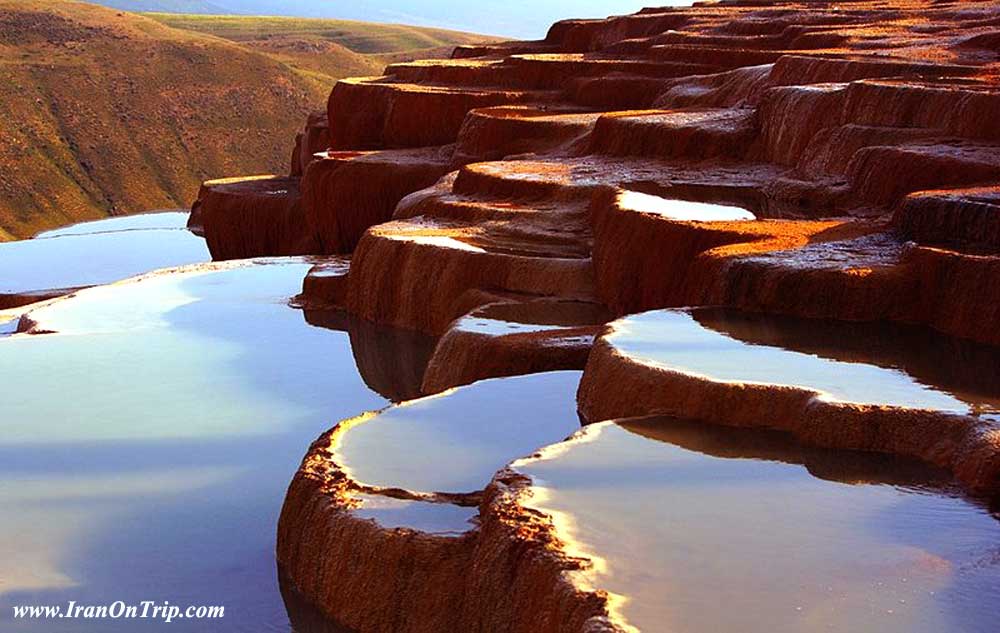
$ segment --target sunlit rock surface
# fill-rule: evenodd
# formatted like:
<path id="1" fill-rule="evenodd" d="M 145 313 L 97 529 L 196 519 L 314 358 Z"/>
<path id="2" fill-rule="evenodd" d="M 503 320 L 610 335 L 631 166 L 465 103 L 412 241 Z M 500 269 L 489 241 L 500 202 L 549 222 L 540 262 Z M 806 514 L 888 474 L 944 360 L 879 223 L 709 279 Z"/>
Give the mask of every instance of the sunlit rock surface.
<path id="1" fill-rule="evenodd" d="M 307 306 L 334 307 L 342 308 L 346 305 L 347 281 L 350 270 L 350 257 L 335 256 L 322 259 L 311 269 L 304 279 L 302 293 L 298 296 L 298 301 Z"/>
<path id="2" fill-rule="evenodd" d="M 993 556 L 1000 525 L 981 501 L 963 496 L 949 471 L 912 458 L 813 447 L 773 428 L 775 410 L 758 411 L 760 429 L 736 429 L 674 418 L 648 418 L 593 425 L 567 442 L 555 442 L 503 469 L 502 459 L 577 426 L 566 390 L 576 384 L 574 373 L 492 380 L 342 422 L 313 445 L 289 491 L 279 528 L 278 558 L 295 592 L 352 630 L 537 630 L 582 631 L 698 631 L 742 624 L 747 630 L 776 631 L 881 629 L 902 631 L 991 630 L 1000 569 Z M 927 333 L 907 330 L 894 337 L 846 324 L 826 337 L 812 335 L 821 325 L 715 312 L 698 316 L 715 329 L 694 334 L 644 338 L 641 324 L 633 325 L 629 338 L 648 358 L 670 358 L 670 350 L 648 349 L 653 344 L 674 345 L 688 364 L 711 374 L 727 353 L 740 355 L 738 335 L 753 341 L 733 369 L 770 375 L 770 353 L 800 356 L 783 368 L 805 384 L 823 384 L 831 401 L 866 403 L 878 384 L 885 385 L 893 408 L 921 406 L 993 417 L 996 375 L 984 376 L 981 365 L 956 373 L 957 363 L 971 361 L 944 341 L 932 347 L 941 356 L 929 359 L 899 345 Z M 650 400 L 618 384 L 626 399 L 643 409 Z M 484 491 L 474 493 L 492 467 L 500 469 Z M 709 608 L 722 598 L 736 610 Z M 996 362 L 981 347 L 977 362 Z M 641 390 L 662 386 L 639 379 Z M 789 346 L 769 353 L 768 343 Z"/>
<path id="3" fill-rule="evenodd" d="M 344 421 L 314 443 L 289 490 L 278 530 L 278 562 L 294 590 L 351 630 L 395 631 L 490 630 L 534 631 L 541 625 L 555 631 L 602 630 L 608 612 L 600 596 L 568 582 L 563 575 L 574 563 L 559 550 L 545 551 L 545 535 L 533 535 L 530 520 L 500 509 L 492 500 L 505 494 L 493 475 L 517 454 L 528 454 L 579 429 L 573 398 L 579 372 L 560 372 L 526 377 L 495 379 Z"/>
<path id="4" fill-rule="evenodd" d="M 309 116 L 303 132 L 297 136 L 295 147 L 291 157 L 290 177 L 301 177 L 311 162 L 316 159 L 317 154 L 324 152 L 330 147 L 329 128 L 326 112 L 318 112 Z"/>
<path id="5" fill-rule="evenodd" d="M 474 310 L 453 322 L 438 342 L 427 367 L 422 387 L 425 393 L 434 393 L 453 387 L 492 377 L 519 375 L 558 370 L 583 369 L 596 336 L 609 318 L 609 313 L 601 304 L 575 301 L 533 300 L 509 296 Z"/>
<path id="6" fill-rule="evenodd" d="M 202 186 L 193 208 L 190 225 L 205 237 L 215 260 L 230 260 L 264 256 L 289 256 L 310 254 L 317 250 L 317 240 L 313 233 L 305 228 L 304 212 L 302 208 L 299 178 L 288 177 L 257 176 L 246 178 L 233 178 L 206 182 Z"/>
<path id="7" fill-rule="evenodd" d="M 208 261 L 210 256 L 204 240 L 186 229 L 187 213 L 165 212 L 114 218 L 76 225 L 40 234 L 35 239 L 0 244 L 0 309 L 16 307 L 67 294 L 82 288 L 113 282 L 156 269 Z"/>
<path id="8" fill-rule="evenodd" d="M 340 81 L 331 92 L 326 119 L 311 118 L 307 129 L 326 130 L 331 151 L 302 168 L 304 197 L 299 229 L 315 236 L 316 253 L 357 251 L 348 307 L 365 318 L 440 334 L 447 323 L 468 310 L 468 291 L 489 289 L 588 300 L 594 296 L 620 314 L 659 307 L 717 304 L 810 317 L 917 322 L 960 336 L 997 344 L 997 304 L 975 289 L 997 283 L 994 191 L 1000 182 L 995 111 L 999 104 L 997 54 L 990 46 L 999 9 L 991 1 L 961 8 L 931 2 L 767 5 L 733 2 L 701 7 L 652 9 L 628 17 L 557 23 L 544 41 L 459 49 L 452 58 L 390 65 L 382 77 Z M 430 319 L 407 307 L 429 278 L 436 284 Z M 583 268 L 553 286 L 537 279 L 558 277 L 553 260 L 577 259 Z M 451 241 L 419 242 L 433 255 L 412 252 L 415 235 L 448 236 Z M 454 241 L 481 248 L 483 256 L 471 259 Z M 270 230 L 245 224 L 234 230 L 263 235 Z M 957 310 L 938 309 L 942 294 Z M 851 241 L 873 233 L 880 239 Z"/>
<path id="9" fill-rule="evenodd" d="M 411 150 L 353 151 L 332 151 L 319 154 L 305 171 L 302 183 L 306 226 L 317 234 L 322 253 L 347 253 L 353 251 L 364 233 L 369 227 L 389 221 L 399 201 L 410 193 L 431 186 L 449 171 L 450 152 L 437 148 Z"/>

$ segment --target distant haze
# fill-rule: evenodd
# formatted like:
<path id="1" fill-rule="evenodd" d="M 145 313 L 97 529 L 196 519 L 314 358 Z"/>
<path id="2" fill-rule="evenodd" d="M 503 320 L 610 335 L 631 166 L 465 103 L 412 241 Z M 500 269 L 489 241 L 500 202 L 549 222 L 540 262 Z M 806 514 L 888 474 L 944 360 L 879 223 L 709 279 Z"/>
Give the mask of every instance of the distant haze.
<path id="1" fill-rule="evenodd" d="M 646 6 L 682 5 L 691 3 L 674 0 L 490 0 L 181 0 L 95 0 L 100 4 L 133 11 L 155 11 L 260 15 L 278 15 L 338 18 L 431 26 L 528 39 L 542 38 L 553 22 L 567 18 L 601 17 L 634 12 Z"/>

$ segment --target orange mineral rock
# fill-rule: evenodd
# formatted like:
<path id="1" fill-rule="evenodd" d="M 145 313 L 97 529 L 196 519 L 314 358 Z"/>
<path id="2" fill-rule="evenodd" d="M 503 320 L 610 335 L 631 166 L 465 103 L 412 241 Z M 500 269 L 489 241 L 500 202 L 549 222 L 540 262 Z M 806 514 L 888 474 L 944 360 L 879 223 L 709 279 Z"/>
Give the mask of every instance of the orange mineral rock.
<path id="1" fill-rule="evenodd" d="M 922 333 L 899 344 L 920 349 L 923 340 L 966 341 L 936 346 L 962 358 L 1000 344 L 1000 58 L 997 47 L 1000 1 L 957 3 L 922 0 L 764 3 L 748 0 L 651 9 L 603 20 L 570 20 L 554 25 L 545 40 L 459 47 L 450 59 L 392 64 L 382 76 L 339 81 L 331 90 L 326 117 L 311 117 L 293 152 L 291 178 L 206 183 L 193 215 L 217 259 L 298 252 L 326 256 L 303 282 L 303 306 L 345 308 L 350 331 L 387 325 L 418 332 L 428 344 L 406 350 L 405 380 L 393 376 L 391 356 L 372 347 L 361 355 L 380 389 L 397 394 L 432 394 L 481 379 L 587 367 L 579 394 L 585 421 L 664 414 L 724 425 L 778 428 L 808 445 L 902 455 L 941 467 L 975 493 L 1000 493 L 1000 456 L 994 384 L 957 385 L 941 374 L 923 391 L 918 375 L 878 395 L 863 390 L 869 376 L 902 381 L 880 337 L 839 330 L 827 349 L 803 346 L 795 333 L 821 331 L 815 320 L 915 327 Z M 485 630 L 567 632 L 627 630 L 613 597 L 565 580 L 580 565 L 549 516 L 522 504 L 534 486 L 514 469 L 504 469 L 476 499 L 478 524 L 448 539 L 419 530 L 387 530 L 359 517 L 350 477 L 323 446 L 316 445 L 293 483 L 283 515 L 278 551 L 290 585 L 323 611 L 360 631 Z M 686 339 L 761 352 L 724 372 L 685 352 Z M 743 316 L 708 322 L 704 307 L 725 308 Z M 836 336 L 868 341 L 868 360 Z M 815 358 L 798 376 L 781 374 L 805 356 Z M 785 319 L 780 325 L 747 322 L 754 315 Z M 828 376 L 831 370 L 851 387 L 842 394 Z M 646 343 L 667 345 L 665 355 L 647 354 Z"/>
<path id="2" fill-rule="evenodd" d="M 191 221 L 205 236 L 212 254 L 216 260 L 240 259 L 271 255 L 306 255 L 317 251 L 317 241 L 315 235 L 305 224 L 298 179 L 289 177 L 258 176 L 210 181 L 203 184 L 193 211 Z"/>

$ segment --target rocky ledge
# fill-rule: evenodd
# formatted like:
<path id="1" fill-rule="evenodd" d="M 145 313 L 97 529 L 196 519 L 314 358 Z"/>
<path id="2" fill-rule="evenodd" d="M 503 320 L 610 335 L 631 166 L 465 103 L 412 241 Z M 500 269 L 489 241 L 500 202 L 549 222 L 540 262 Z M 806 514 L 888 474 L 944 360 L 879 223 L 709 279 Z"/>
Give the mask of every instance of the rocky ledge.
<path id="1" fill-rule="evenodd" d="M 406 379 L 426 396 L 493 377 L 586 368 L 578 397 L 585 424 L 663 414 L 678 423 L 783 433 L 801 444 L 788 464 L 811 463 L 825 450 L 910 459 L 941 469 L 966 494 L 996 497 L 1000 490 L 1000 385 L 996 384 L 996 347 L 1000 342 L 1000 2 L 724 2 L 555 24 L 545 40 L 458 48 L 451 59 L 390 65 L 383 76 L 340 81 L 332 90 L 326 114 L 311 116 L 293 151 L 290 175 L 206 183 L 192 216 L 217 258 L 304 254 L 324 256 L 305 280 L 299 304 L 342 308 L 359 319 L 439 337 L 423 376 Z M 344 465 L 333 444 L 359 429 L 356 420 L 338 426 L 314 446 L 292 484 L 280 525 L 278 557 L 292 588 L 328 615 L 359 631 L 627 631 L 621 597 L 601 587 L 599 553 L 576 550 L 570 511 L 548 508 L 541 485 L 513 461 L 547 445 L 535 462 L 600 435 L 586 431 L 560 449 L 556 438 L 511 450 L 473 490 L 424 490 L 415 484 L 424 473 L 399 467 L 392 482 L 373 486 Z M 418 521 L 399 524 L 359 511 L 367 503 L 442 506 L 472 522 L 444 535 Z M 528 403 L 525 420 L 534 407 L 529 393 L 485 401 L 479 412 Z M 387 448 L 405 440 L 388 432 L 357 460 L 378 462 Z M 428 461 L 425 470 L 466 458 L 458 451 Z M 491 422 L 467 419 L 472 436 Z M 452 445 L 439 437 L 422 448 Z"/>

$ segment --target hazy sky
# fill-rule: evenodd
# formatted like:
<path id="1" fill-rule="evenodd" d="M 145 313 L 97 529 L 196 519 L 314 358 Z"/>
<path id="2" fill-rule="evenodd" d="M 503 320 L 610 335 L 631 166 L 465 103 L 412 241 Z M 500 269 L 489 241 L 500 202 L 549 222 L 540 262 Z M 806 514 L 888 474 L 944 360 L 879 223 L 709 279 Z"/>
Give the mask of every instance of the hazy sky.
<path id="1" fill-rule="evenodd" d="M 691 4 L 674 0 L 424 0 L 417 1 L 395 0 L 207 0 L 212 4 L 240 13 L 277 14 L 384 21 L 436 26 L 523 38 L 542 38 L 553 21 L 571 17 L 597 17 L 634 12 L 645 6 Z"/>

